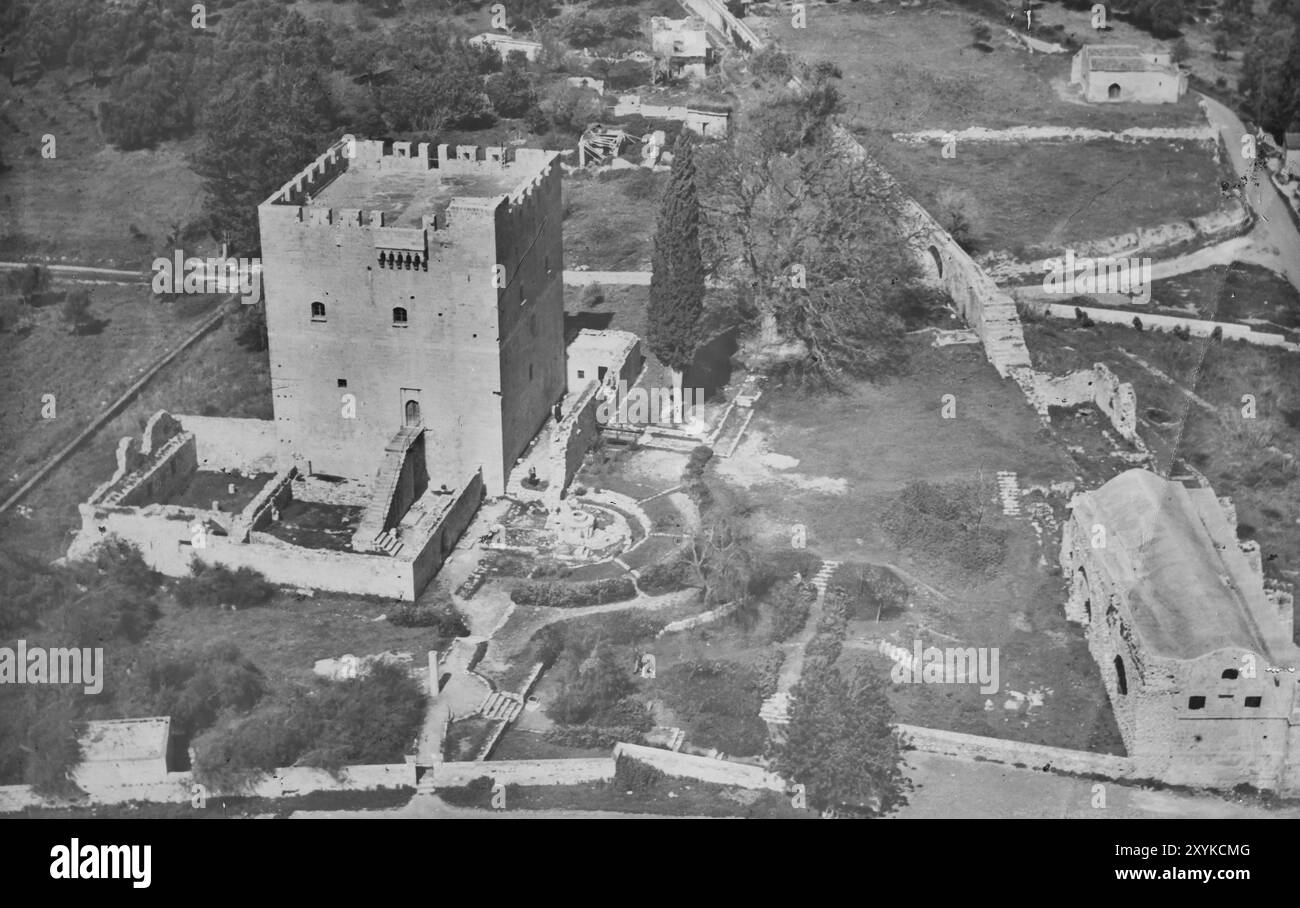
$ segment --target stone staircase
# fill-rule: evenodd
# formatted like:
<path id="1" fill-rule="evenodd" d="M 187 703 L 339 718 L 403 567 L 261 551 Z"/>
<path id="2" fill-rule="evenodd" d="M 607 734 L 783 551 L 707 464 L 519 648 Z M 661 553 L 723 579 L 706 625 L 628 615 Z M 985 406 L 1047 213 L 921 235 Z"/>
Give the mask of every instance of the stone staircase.
<path id="1" fill-rule="evenodd" d="M 1021 513 L 1020 502 L 1020 490 L 1017 476 L 1014 472 L 1000 471 L 997 474 L 997 481 L 999 496 L 1001 501 L 1003 514 L 1007 516 L 1017 516 Z"/>
<path id="2" fill-rule="evenodd" d="M 828 560 L 823 562 L 821 567 L 811 580 L 812 585 L 816 588 L 820 597 L 825 597 L 829 582 L 837 568 L 840 566 L 841 562 Z"/>
<path id="3" fill-rule="evenodd" d="M 779 691 L 763 701 L 760 710 L 759 717 L 770 724 L 784 725 L 790 723 L 790 715 L 791 697 L 789 693 L 784 691 Z"/>
<path id="4" fill-rule="evenodd" d="M 377 472 L 371 499 L 353 536 L 353 548 L 358 551 L 382 552 L 390 555 L 394 552 L 384 548 L 386 544 L 391 546 L 395 539 L 385 540 L 384 536 L 392 532 L 388 526 L 393 499 L 396 494 L 407 452 L 423 432 L 423 427 L 407 426 L 400 429 L 385 447 L 385 456 Z"/>
<path id="5" fill-rule="evenodd" d="M 718 427 L 718 431 L 712 440 L 712 446 L 720 457 L 729 457 L 733 455 L 743 437 L 745 432 L 753 418 L 754 413 L 752 409 L 736 405 L 730 409 Z"/>
<path id="6" fill-rule="evenodd" d="M 372 551 L 381 552 L 386 555 L 392 557 L 396 556 L 403 548 L 404 544 L 398 540 L 395 528 L 384 531 L 376 536 L 372 544 Z"/>
<path id="7" fill-rule="evenodd" d="M 482 717 L 491 720 L 500 720 L 506 723 L 512 722 L 520 713 L 523 709 L 523 700 L 518 694 L 500 691 L 493 691 L 484 701 L 479 713 Z"/>

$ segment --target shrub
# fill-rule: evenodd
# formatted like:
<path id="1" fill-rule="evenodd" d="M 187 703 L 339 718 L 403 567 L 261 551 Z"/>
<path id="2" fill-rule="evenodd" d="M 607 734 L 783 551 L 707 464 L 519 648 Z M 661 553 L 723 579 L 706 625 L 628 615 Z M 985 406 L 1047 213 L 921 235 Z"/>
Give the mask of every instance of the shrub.
<path id="1" fill-rule="evenodd" d="M 771 640 L 775 642 L 783 642 L 798 633 L 806 624 L 812 603 L 815 599 L 816 591 L 810 584 L 796 584 L 792 579 L 777 584 L 772 590 L 769 599 L 772 613 Z"/>
<path id="2" fill-rule="evenodd" d="M 629 667 L 620 663 L 612 649 L 606 645 L 600 645 L 592 655 L 579 666 L 571 663 L 567 678 L 561 683 L 561 690 L 546 712 L 553 720 L 566 724 L 584 724 L 603 713 L 622 719 L 628 718 L 629 708 L 612 709 L 636 688 Z"/>
<path id="3" fill-rule="evenodd" d="M 545 740 L 559 746 L 586 749 L 608 749 L 621 742 L 640 743 L 643 739 L 643 730 L 629 726 L 609 726 L 578 725 L 574 726 L 558 726 L 553 728 L 544 735 Z"/>
<path id="4" fill-rule="evenodd" d="M 421 606 L 410 603 L 403 603 L 387 614 L 388 622 L 400 627 L 433 627 L 441 638 L 462 637 L 469 635 L 469 629 L 460 614 L 448 602 L 434 606 Z"/>
<path id="5" fill-rule="evenodd" d="M 259 352 L 267 350 L 269 342 L 266 323 L 265 304 L 260 302 L 246 307 L 237 321 L 236 343 L 250 352 Z"/>
<path id="6" fill-rule="evenodd" d="M 784 83 L 789 80 L 793 74 L 793 60 L 789 54 L 779 49 L 774 45 L 768 45 L 758 52 L 751 55 L 749 60 L 750 70 L 756 77 L 762 80 L 779 80 Z"/>
<path id="7" fill-rule="evenodd" d="M 668 560 L 651 564 L 641 570 L 637 583 L 642 591 L 651 595 L 659 595 L 684 589 L 692 585 L 693 569 L 689 563 L 674 557 Z"/>
<path id="8" fill-rule="evenodd" d="M 437 794 L 440 799 L 453 806 L 462 807 L 476 807 L 485 808 L 489 806 L 491 795 L 495 784 L 492 778 L 485 776 L 480 776 L 462 786 L 441 788 L 437 789 Z"/>
<path id="9" fill-rule="evenodd" d="M 323 682 L 315 689 L 313 707 L 309 709 L 309 718 L 320 724 L 311 746 L 297 759 L 300 764 L 334 769 L 349 764 L 399 763 L 412 747 L 423 723 L 427 698 L 421 683 L 401 665 L 378 661 L 363 678 L 339 682 Z"/>
<path id="10" fill-rule="evenodd" d="M 89 292 L 81 287 L 68 293 L 64 301 L 62 312 L 64 320 L 74 329 L 90 321 L 89 309 L 91 301 Z"/>
<path id="11" fill-rule="evenodd" d="M 62 605 L 44 618 L 44 624 L 62 640 L 74 641 L 83 646 L 101 645 L 105 640 L 120 639 L 138 642 L 146 636 L 159 615 L 158 606 L 152 597 L 114 582 L 110 582 L 92 589 L 73 600 Z"/>
<path id="12" fill-rule="evenodd" d="M 737 754 L 756 754 L 762 752 L 767 739 L 766 727 L 758 715 L 762 700 L 762 678 L 753 668 L 731 661 L 697 660 L 676 665 L 660 675 L 661 689 L 669 706 L 691 729 L 690 739 L 698 744 Z"/>
<path id="13" fill-rule="evenodd" d="M 110 537 L 96 546 L 94 550 L 94 563 L 97 570 L 112 582 L 117 583 L 130 590 L 151 594 L 157 590 L 162 578 L 146 564 L 138 548 L 130 543 L 118 537 Z"/>
<path id="14" fill-rule="evenodd" d="M 241 608 L 268 604 L 277 589 L 258 572 L 248 567 L 241 567 L 233 571 L 221 564 L 210 565 L 196 560 L 191 566 L 191 576 L 177 581 L 174 590 L 177 601 L 182 607 L 215 607 L 228 604 Z"/>
<path id="15" fill-rule="evenodd" d="M 662 770 L 621 753 L 616 761 L 613 783 L 618 790 L 636 793 L 644 793 L 654 790 L 666 777 Z"/>
<path id="16" fill-rule="evenodd" d="M 557 581 L 523 581 L 511 591 L 511 599 L 515 604 L 559 608 L 574 608 L 623 601 L 635 598 L 637 594 L 636 586 L 632 578 L 624 576 L 593 581 L 573 583 Z"/>
<path id="17" fill-rule="evenodd" d="M 821 567 L 822 561 L 820 557 L 810 550 L 788 548 L 767 550 L 757 554 L 755 560 L 755 569 L 750 588 L 751 595 L 763 595 L 777 583 L 784 580 L 792 580 L 796 572 L 805 580 L 814 576 Z"/>
<path id="18" fill-rule="evenodd" d="M 874 620 L 901 609 L 906 601 L 910 587 L 890 569 L 875 565 L 849 564 L 837 571 L 832 583 L 845 595 L 847 606 L 847 617 L 862 620 Z"/>
<path id="19" fill-rule="evenodd" d="M 765 699 L 775 694 L 778 688 L 780 674 L 785 658 L 785 651 L 781 649 L 774 649 L 763 654 L 762 658 L 755 664 L 754 671 L 756 678 L 756 682 L 760 696 Z"/>
<path id="20" fill-rule="evenodd" d="M 197 653 L 185 652 L 172 656 L 146 658 L 138 670 L 133 672 L 127 686 L 128 698 L 133 708 L 144 714 L 170 715 L 173 733 L 183 742 L 212 725 L 221 713 L 227 711 L 232 715 L 246 712 L 258 704 L 268 689 L 264 675 L 257 666 L 243 656 L 237 646 L 229 642 L 215 644 Z"/>
<path id="21" fill-rule="evenodd" d="M 47 291 L 50 285 L 51 280 L 48 268 L 34 264 L 28 264 L 22 268 L 14 271 L 7 272 L 5 278 L 8 288 L 16 293 L 24 303 L 30 304 L 36 296 Z"/>
<path id="22" fill-rule="evenodd" d="M 621 181 L 621 187 L 626 197 L 630 200 L 640 202 L 651 200 L 657 197 L 659 190 L 659 183 L 653 170 L 646 169 L 640 169 L 631 172 L 620 171 L 627 174 Z"/>
<path id="23" fill-rule="evenodd" d="M 986 504 L 979 484 L 974 482 L 930 483 L 919 481 L 907 485 L 882 514 L 881 525 L 894 543 L 972 571 L 986 570 L 1000 565 L 1005 554 L 1007 534 L 1005 530 L 982 525 Z"/>
<path id="24" fill-rule="evenodd" d="M 605 300 L 603 287 L 598 283 L 594 283 L 586 286 L 583 290 L 581 296 L 581 305 L 585 308 L 593 308 L 602 305 Z"/>

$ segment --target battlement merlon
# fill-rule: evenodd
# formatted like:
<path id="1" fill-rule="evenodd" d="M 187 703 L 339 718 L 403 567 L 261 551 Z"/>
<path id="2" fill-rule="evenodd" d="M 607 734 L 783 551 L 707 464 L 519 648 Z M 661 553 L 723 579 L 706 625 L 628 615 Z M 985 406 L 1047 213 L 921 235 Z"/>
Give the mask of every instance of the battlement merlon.
<path id="1" fill-rule="evenodd" d="M 429 143 L 392 142 L 346 138 L 338 141 L 258 207 L 263 222 L 308 224 L 313 226 L 382 228 L 395 231 L 392 248 L 412 248 L 411 232 L 448 231 L 460 220 L 481 228 L 483 215 L 493 215 L 504 201 L 510 210 L 525 204 L 536 188 L 556 171 L 557 151 L 440 144 L 431 149 Z M 428 174 L 434 182 L 445 175 L 449 191 L 421 211 L 397 212 L 328 204 L 331 188 L 347 173 L 354 172 L 357 180 L 402 181 L 404 175 Z M 482 189 L 481 194 L 455 194 L 455 188 Z M 376 238 L 376 245 L 390 248 L 387 239 Z M 408 178 L 403 188 L 413 195 Z"/>

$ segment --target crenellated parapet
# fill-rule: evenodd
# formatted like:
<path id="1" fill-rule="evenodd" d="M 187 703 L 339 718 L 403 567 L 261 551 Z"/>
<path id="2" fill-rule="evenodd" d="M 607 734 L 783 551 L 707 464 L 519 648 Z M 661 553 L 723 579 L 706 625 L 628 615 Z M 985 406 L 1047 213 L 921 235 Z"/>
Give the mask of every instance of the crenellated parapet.
<path id="1" fill-rule="evenodd" d="M 479 232 L 501 215 L 510 217 L 527 207 L 542 184 L 557 175 L 556 152 L 508 147 L 397 142 L 346 138 L 333 145 L 261 205 L 261 216 L 267 224 L 366 230 L 371 233 L 380 268 L 426 269 L 430 233 L 452 233 L 440 241 L 451 241 L 458 226 Z M 405 181 L 406 196 L 400 204 L 425 206 L 423 210 L 398 211 L 329 205 L 330 187 L 348 172 L 357 172 L 357 180 L 404 181 L 408 175 L 426 175 L 430 184 Z"/>

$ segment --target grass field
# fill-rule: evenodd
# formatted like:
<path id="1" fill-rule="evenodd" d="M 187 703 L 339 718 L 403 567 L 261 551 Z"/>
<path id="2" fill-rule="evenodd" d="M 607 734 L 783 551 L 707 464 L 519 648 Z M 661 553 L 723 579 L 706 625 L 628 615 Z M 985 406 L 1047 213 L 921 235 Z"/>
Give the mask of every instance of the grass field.
<path id="1" fill-rule="evenodd" d="M 0 539 L 19 541 L 21 545 L 51 559 L 63 555 L 70 540 L 69 535 L 80 522 L 76 507 L 94 488 L 112 475 L 117 441 L 128 434 L 138 437 L 149 417 L 160 408 L 171 412 L 268 419 L 272 417 L 268 354 L 248 352 L 235 343 L 235 319 L 229 318 L 160 371 L 125 408 L 27 496 L 23 503 L 33 510 L 29 519 L 13 509 L 0 516 Z M 110 396 L 97 391 L 99 384 L 113 380 L 113 370 L 76 377 L 81 355 L 69 342 L 92 339 L 63 335 L 70 344 L 51 353 L 70 382 L 76 380 L 87 403 L 83 412 L 87 419 L 77 419 L 78 430 Z M 19 371 L 7 380 L 6 395 L 15 399 L 36 401 L 35 411 L 38 415 L 42 386 Z M 117 350 L 117 358 L 131 363 L 131 350 Z M 106 364 L 116 366 L 110 351 L 104 354 Z M 150 349 L 149 362 L 160 354 L 159 349 Z M 123 386 L 129 383 L 130 373 L 122 373 Z M 64 410 L 60 401 L 58 412 L 62 421 Z"/>
<path id="2" fill-rule="evenodd" d="M 1154 304 L 1193 310 L 1199 317 L 1218 321 L 1262 321 L 1279 328 L 1300 329 L 1300 293 L 1281 277 L 1266 268 L 1241 262 L 1235 262 L 1228 266 L 1218 265 L 1152 283 L 1152 297 Z"/>
<path id="3" fill-rule="evenodd" d="M 649 270 L 653 235 L 658 210 L 657 195 L 666 184 L 667 174 L 657 174 L 652 178 L 645 171 L 625 171 L 601 178 L 569 176 L 563 184 L 565 214 L 564 227 L 565 265 L 569 270 L 583 265 L 593 270 Z M 629 196 L 629 186 L 651 179 L 654 194 L 635 199 Z"/>
<path id="4" fill-rule="evenodd" d="M 168 597 L 163 601 L 162 616 L 146 639 L 149 650 L 160 653 L 198 650 L 223 642 L 233 643 L 278 686 L 287 682 L 309 682 L 315 677 L 312 671 L 314 661 L 350 653 L 360 656 L 393 650 L 414 653 L 416 666 L 423 665 L 427 651 L 445 644 L 431 628 L 400 627 L 379 618 L 392 610 L 397 603 L 317 591 L 313 597 L 299 599 L 292 591 L 282 590 L 264 607 L 249 608 L 234 612 L 204 608 L 182 609 Z"/>
<path id="5" fill-rule="evenodd" d="M 128 388 L 149 366 L 194 331 L 218 304 L 217 297 L 181 297 L 177 302 L 165 304 L 152 301 L 147 286 L 100 285 L 92 288 L 91 314 L 102 323 L 102 330 L 93 334 L 71 334 L 57 304 L 31 309 L 37 325 L 27 334 L 0 333 L 0 385 L 9 404 L 0 415 L 0 492 L 12 486 L 16 473 L 26 477 L 37 464 L 75 436 L 108 404 Z M 54 419 L 41 418 L 45 394 L 54 394 Z M 73 285 L 59 285 L 58 291 L 70 289 Z"/>
<path id="6" fill-rule="evenodd" d="M 1022 143 L 958 143 L 956 159 L 942 159 L 938 145 L 913 146 L 890 143 L 875 148 L 883 162 L 925 208 L 938 216 L 938 198 L 943 190 L 958 187 L 970 197 L 976 253 L 1006 249 L 1023 258 L 1028 246 L 1066 247 L 1072 242 L 1097 239 L 1208 214 L 1221 208 L 1220 180 L 1230 178 L 1225 165 L 1214 162 L 1212 150 L 1194 142 L 1150 142 L 1139 145 L 1105 141 L 1041 141 Z"/>
<path id="7" fill-rule="evenodd" d="M 1197 127 L 1205 122 L 1192 94 L 1173 105 L 1084 104 L 1068 91 L 1070 54 L 1031 54 L 1004 35 L 1001 23 L 993 23 L 995 51 L 986 54 L 972 47 L 971 14 L 940 6 L 894 11 L 863 3 L 814 8 L 805 29 L 791 29 L 788 19 L 776 19 L 779 42 L 807 63 L 834 62 L 842 72 L 843 120 L 868 148 L 932 214 L 941 191 L 958 189 L 968 197 L 976 252 L 1022 249 L 1032 244 L 1061 244 L 1105 237 L 1210 213 L 1220 207 L 1219 181 L 1230 176 L 1208 147 L 1192 142 L 1151 142 L 1136 146 L 1111 141 L 959 142 L 954 159 L 943 159 L 940 145 L 905 145 L 891 138 L 893 133 L 973 127 L 1062 126 L 1118 131 L 1133 126 Z"/>
<path id="8" fill-rule="evenodd" d="M 1064 593 L 1051 544 L 1039 544 L 1026 517 L 1004 517 L 994 503 L 994 475 L 1003 469 L 1017 473 L 1021 489 L 1076 477 L 1082 472 L 1053 431 L 1043 426 L 1014 383 L 999 379 L 978 346 L 936 348 L 915 344 L 910 371 L 883 385 L 858 385 L 847 394 L 810 396 L 772 388 L 759 404 L 758 414 L 736 456 L 710 468 L 743 490 L 751 528 L 764 541 L 788 540 L 792 524 L 805 525 L 808 547 L 829 560 L 894 565 L 937 591 L 916 596 L 912 608 L 879 622 L 852 621 L 841 664 L 846 670 L 865 660 L 885 675 L 891 663 L 873 649 L 886 636 L 910 649 L 913 638 L 927 645 L 997 647 L 1001 650 L 1001 689 L 997 695 L 981 696 L 975 686 L 939 685 L 896 686 L 891 694 L 901 721 L 1083 749 L 1116 750 L 1119 740 L 1099 678 L 1079 631 L 1063 620 Z M 882 513 L 908 482 L 979 481 L 987 503 L 982 525 L 1007 534 L 1006 554 L 1001 564 L 976 573 L 895 545 L 880 523 Z M 1006 710 L 1010 692 L 1046 692 L 1043 707 Z M 955 396 L 956 418 L 942 419 L 942 396 Z"/>
<path id="9" fill-rule="evenodd" d="M 1132 126 L 1190 126 L 1203 122 L 1193 96 L 1171 105 L 1089 105 L 1066 99 L 1059 92 L 1069 80 L 1070 54 L 1032 54 L 1003 34 L 1002 23 L 993 21 L 995 51 L 987 54 L 972 47 L 971 13 L 937 4 L 910 10 L 885 9 L 883 4 L 855 3 L 810 9 L 806 29 L 792 29 L 790 16 L 773 18 L 775 39 L 808 63 L 831 61 L 841 68 L 849 122 L 862 129 L 889 132 L 972 127 L 1002 128 L 1023 125 L 1060 125 L 1119 130 Z"/>

